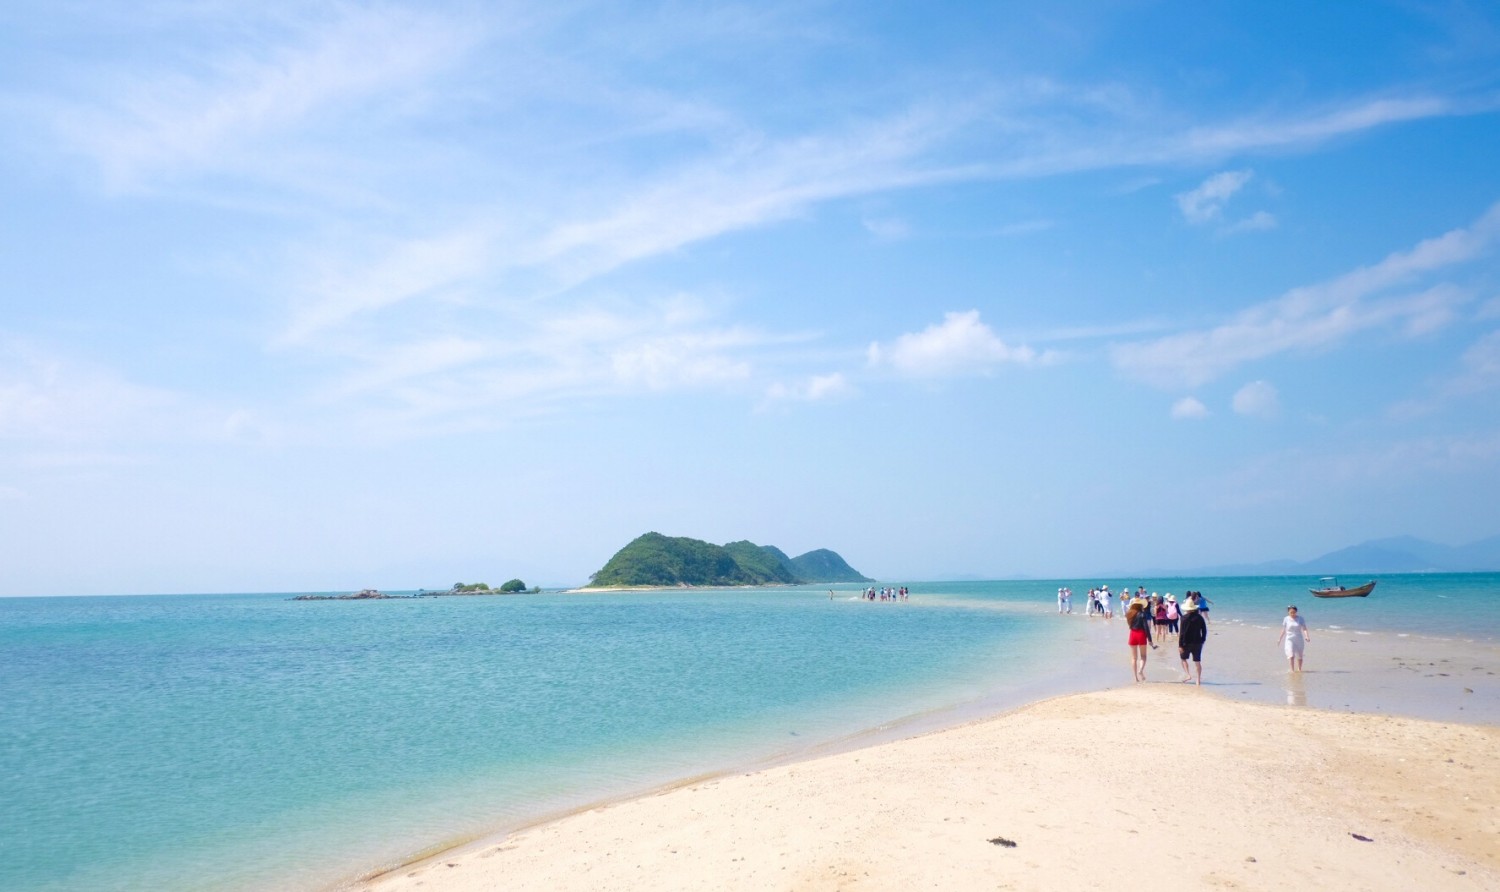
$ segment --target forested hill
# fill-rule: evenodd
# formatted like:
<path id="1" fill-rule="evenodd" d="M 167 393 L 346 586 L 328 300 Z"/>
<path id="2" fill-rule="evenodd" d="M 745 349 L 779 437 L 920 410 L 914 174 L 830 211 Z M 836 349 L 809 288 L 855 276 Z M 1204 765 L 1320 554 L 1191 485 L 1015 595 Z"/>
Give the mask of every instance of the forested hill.
<path id="1" fill-rule="evenodd" d="M 835 552 L 822 548 L 791 559 L 775 546 L 760 546 L 742 539 L 722 546 L 686 537 L 669 537 L 653 531 L 637 538 L 618 551 L 591 579 L 591 585 L 600 587 L 647 586 L 653 587 L 690 586 L 729 586 L 873 581 L 857 572 Z"/>

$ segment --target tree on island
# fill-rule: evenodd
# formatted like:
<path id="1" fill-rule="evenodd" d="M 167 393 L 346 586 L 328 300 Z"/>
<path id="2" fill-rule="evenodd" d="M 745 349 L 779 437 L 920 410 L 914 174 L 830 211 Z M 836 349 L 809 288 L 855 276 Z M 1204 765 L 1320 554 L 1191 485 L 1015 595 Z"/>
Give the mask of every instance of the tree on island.
<path id="1" fill-rule="evenodd" d="M 500 587 L 499 592 L 508 594 L 525 592 L 527 588 L 524 582 L 519 579 L 513 579 L 506 582 Z"/>
<path id="2" fill-rule="evenodd" d="M 452 591 L 456 593 L 464 593 L 487 592 L 491 591 L 490 587 L 485 583 L 482 582 L 469 584 L 459 582 L 454 584 Z"/>

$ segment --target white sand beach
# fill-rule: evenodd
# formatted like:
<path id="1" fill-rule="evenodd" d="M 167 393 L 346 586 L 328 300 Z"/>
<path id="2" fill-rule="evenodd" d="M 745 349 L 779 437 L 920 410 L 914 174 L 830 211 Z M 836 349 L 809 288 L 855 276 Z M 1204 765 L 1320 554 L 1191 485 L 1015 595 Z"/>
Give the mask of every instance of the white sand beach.
<path id="1" fill-rule="evenodd" d="M 959 727 L 761 770 L 704 780 L 589 809 L 442 853 L 361 882 L 361 890 L 730 890 L 1085 889 L 1183 888 L 1500 889 L 1500 727 L 1250 702 L 1214 690 L 1175 683 L 1175 650 L 1163 646 L 1148 683 L 1053 698 Z M 1206 680 L 1215 680 L 1214 649 L 1231 640 L 1258 640 L 1264 630 L 1244 629 L 1215 637 L 1206 654 Z M 1485 695 L 1493 693 L 1494 662 L 1474 667 Z M 1233 684 L 1258 684 L 1281 673 L 1273 656 L 1260 680 L 1241 675 Z M 1128 659 L 1121 645 L 1119 675 L 1127 681 Z"/>

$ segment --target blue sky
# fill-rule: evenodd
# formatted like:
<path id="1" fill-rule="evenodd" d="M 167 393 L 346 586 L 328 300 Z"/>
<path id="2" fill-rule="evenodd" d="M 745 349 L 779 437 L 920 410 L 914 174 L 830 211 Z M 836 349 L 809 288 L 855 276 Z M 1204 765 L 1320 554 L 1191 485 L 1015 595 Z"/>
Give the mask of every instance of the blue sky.
<path id="1" fill-rule="evenodd" d="M 1309 557 L 1365 539 L 1407 533 L 1455 545 L 1500 532 L 1500 10 L 1486 3 L 1195 3 L 604 3 L 19 2 L 0 12 L 0 594 L 438 588 L 462 579 L 576 585 L 642 531 L 838 551 L 865 573 L 890 580 L 1052 574 Z"/>

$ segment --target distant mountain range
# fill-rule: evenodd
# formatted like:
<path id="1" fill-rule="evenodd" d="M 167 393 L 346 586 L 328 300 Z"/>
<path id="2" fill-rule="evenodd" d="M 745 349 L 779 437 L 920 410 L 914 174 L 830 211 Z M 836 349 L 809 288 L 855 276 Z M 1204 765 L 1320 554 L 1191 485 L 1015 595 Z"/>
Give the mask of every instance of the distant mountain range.
<path id="1" fill-rule="evenodd" d="M 744 539 L 721 546 L 687 537 L 670 537 L 649 531 L 624 546 L 598 571 L 592 575 L 590 585 L 598 587 L 726 586 L 871 581 L 849 566 L 840 555 L 830 550 L 820 549 L 792 558 L 775 546 L 760 546 Z"/>
<path id="2" fill-rule="evenodd" d="M 1144 575 L 1238 576 L 1247 575 L 1317 575 L 1441 572 L 1500 571 L 1500 534 L 1461 546 L 1448 546 L 1408 536 L 1372 540 L 1331 552 L 1307 561 L 1281 560 L 1258 563 L 1231 564 L 1170 571 L 1150 571 Z"/>

